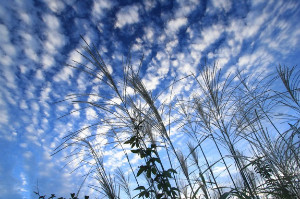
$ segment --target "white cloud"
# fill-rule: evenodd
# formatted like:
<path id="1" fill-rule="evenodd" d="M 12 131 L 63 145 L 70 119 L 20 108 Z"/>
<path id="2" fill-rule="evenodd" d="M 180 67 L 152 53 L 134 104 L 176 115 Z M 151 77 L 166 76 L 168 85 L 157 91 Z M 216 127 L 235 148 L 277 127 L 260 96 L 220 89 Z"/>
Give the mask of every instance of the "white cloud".
<path id="1" fill-rule="evenodd" d="M 221 47 L 213 53 L 211 52 L 208 54 L 208 58 L 213 60 L 213 61 L 217 63 L 217 65 L 221 68 L 225 66 L 230 60 L 231 57 L 235 57 L 239 53 L 239 49 L 234 49 L 234 47 L 231 48 L 227 46 L 223 47 Z"/>
<path id="2" fill-rule="evenodd" d="M 48 82 L 47 86 L 42 89 L 40 96 L 40 100 L 43 102 L 49 101 L 49 93 L 51 92 L 51 88 L 49 83 Z"/>
<path id="3" fill-rule="evenodd" d="M 5 25 L 1 24 L 0 25 L 0 29 L 1 39 L 1 43 L 4 42 L 9 42 L 10 41 L 9 37 L 9 33 L 8 29 Z"/>
<path id="4" fill-rule="evenodd" d="M 1 37 L 0 41 L 1 45 L 1 48 L 7 55 L 12 57 L 16 55 L 16 50 L 13 44 L 11 44 L 10 40 L 9 31 L 7 27 L 5 25 L 1 24 L 0 25 L 0 33 Z"/>
<path id="5" fill-rule="evenodd" d="M 5 66 L 9 66 L 12 65 L 13 62 L 12 61 L 11 57 L 10 57 L 6 55 L 0 55 L 0 60 L 1 64 Z"/>
<path id="6" fill-rule="evenodd" d="M 144 5 L 144 6 L 147 12 L 148 12 L 153 9 L 156 5 L 156 1 L 152 0 L 145 0 L 143 1 Z"/>
<path id="7" fill-rule="evenodd" d="M 20 17 L 23 21 L 24 22 L 28 25 L 31 25 L 32 22 L 30 16 L 26 13 L 22 11 L 19 12 Z"/>
<path id="8" fill-rule="evenodd" d="M 222 68 L 223 67 L 228 63 L 229 59 L 228 57 L 218 57 L 216 60 L 219 67 Z"/>
<path id="9" fill-rule="evenodd" d="M 86 77 L 84 73 L 80 73 L 79 78 L 78 76 L 76 83 L 77 81 L 77 88 L 79 92 L 83 92 L 85 91 L 87 86 L 88 86 L 87 83 Z"/>
<path id="10" fill-rule="evenodd" d="M 294 25 L 294 24 L 288 22 L 287 19 L 281 17 L 284 13 L 291 12 L 290 9 L 295 9 L 297 6 L 292 3 L 277 4 L 275 8 L 272 8 L 272 13 L 265 11 L 265 15 L 271 15 L 267 17 L 267 26 L 265 26 L 259 37 L 261 44 L 268 46 L 270 50 L 279 52 L 281 54 L 286 55 L 290 52 L 292 48 L 298 47 L 300 29 L 298 24 Z M 264 10 L 271 10 L 268 7 Z M 276 34 L 274 34 L 274 29 L 276 29 Z"/>
<path id="11" fill-rule="evenodd" d="M 160 81 L 160 77 L 157 75 L 150 74 L 148 75 L 147 76 L 147 77 L 142 79 L 142 81 L 146 88 L 151 91 L 152 90 L 153 90 L 159 85 Z"/>
<path id="12" fill-rule="evenodd" d="M 104 11 L 108 9 L 111 9 L 113 6 L 113 1 L 107 0 L 103 0 L 99 1 L 93 1 L 93 10 L 92 8 L 93 17 L 96 18 L 103 17 L 105 13 Z"/>
<path id="13" fill-rule="evenodd" d="M 253 56 L 246 54 L 248 55 L 245 55 L 239 58 L 238 65 L 240 66 L 244 66 L 248 64 L 252 64 L 254 60 L 253 57 Z"/>
<path id="14" fill-rule="evenodd" d="M 43 20 L 49 29 L 55 30 L 59 29 L 60 25 L 58 18 L 56 16 L 49 14 L 44 14 L 42 18 L 43 18 Z"/>
<path id="15" fill-rule="evenodd" d="M 26 55 L 33 60 L 37 62 L 39 61 L 39 59 L 36 52 L 40 48 L 39 41 L 35 36 L 34 38 L 34 34 L 30 34 L 30 32 L 27 32 L 21 31 L 20 34 L 22 38 L 22 41 L 24 45 L 24 50 Z"/>
<path id="16" fill-rule="evenodd" d="M 36 75 L 35 75 L 38 80 L 43 80 L 44 78 L 42 71 L 39 69 L 38 71 L 37 69 Z"/>
<path id="17" fill-rule="evenodd" d="M 144 37 L 145 39 L 148 43 L 152 43 L 154 39 L 154 31 L 152 27 L 147 26 L 147 27 L 144 28 L 145 33 Z"/>
<path id="18" fill-rule="evenodd" d="M 15 45 L 13 45 L 10 43 L 4 43 L 6 44 L 2 44 L 2 46 L 1 46 L 3 50 L 4 50 L 7 55 L 12 56 L 12 57 L 16 55 L 16 50 L 14 46 Z"/>
<path id="19" fill-rule="evenodd" d="M 254 76 L 257 75 L 267 74 L 269 72 L 268 65 L 272 63 L 273 63 L 274 58 L 269 52 L 262 48 L 258 48 L 254 53 L 250 54 L 246 54 L 240 57 L 238 61 L 238 65 L 240 69 L 241 69 L 246 73 L 250 73 L 254 75 Z"/>
<path id="20" fill-rule="evenodd" d="M 131 49 L 133 53 L 136 52 L 142 51 L 143 47 L 142 44 L 138 43 L 135 43 L 132 47 Z"/>
<path id="21" fill-rule="evenodd" d="M 47 35 L 47 39 L 44 44 L 46 50 L 48 54 L 53 54 L 57 53 L 58 48 L 62 47 L 66 43 L 65 38 L 65 36 L 57 31 L 51 30 L 51 29 L 45 34 Z"/>
<path id="22" fill-rule="evenodd" d="M 60 104 L 56 106 L 58 111 L 61 112 L 65 112 L 67 108 L 65 105 L 61 104 Z"/>
<path id="23" fill-rule="evenodd" d="M 115 170 L 116 168 L 120 167 L 125 163 L 128 161 L 126 159 L 123 151 L 115 151 L 113 154 L 108 157 L 108 161 L 105 162 L 104 165 L 106 167 L 111 171 Z"/>
<path id="24" fill-rule="evenodd" d="M 198 61 L 193 60 L 193 56 L 188 53 L 178 53 L 173 55 L 175 58 L 176 56 L 176 60 L 172 61 L 172 66 L 174 66 L 177 74 L 177 78 L 180 78 L 178 79 L 185 77 L 186 75 L 190 75 L 191 73 L 195 73 L 196 69 L 196 65 L 198 64 Z M 191 54 L 194 54 L 199 51 L 195 51 L 191 50 L 193 53 Z M 198 59 L 200 59 L 199 56 Z"/>
<path id="25" fill-rule="evenodd" d="M 244 31 L 240 32 L 241 28 L 240 26 L 239 28 L 239 32 L 244 36 L 242 37 L 247 38 L 255 36 L 258 32 L 258 31 L 267 21 L 269 14 L 264 13 L 259 15 L 255 12 L 252 12 L 248 14 L 246 19 L 247 23 L 246 27 L 242 29 Z"/>
<path id="26" fill-rule="evenodd" d="M 121 8 L 119 12 L 116 14 L 117 20 L 115 26 L 119 28 L 122 28 L 123 26 L 133 24 L 139 22 L 139 10 L 138 6 L 134 5 L 132 6 L 128 6 Z"/>
<path id="27" fill-rule="evenodd" d="M 87 110 L 86 108 L 86 119 L 89 120 L 93 120 L 97 119 L 97 115 L 96 111 L 92 108 L 88 108 Z"/>
<path id="28" fill-rule="evenodd" d="M 48 28 L 44 30 L 44 33 L 47 37 L 43 44 L 45 50 L 48 55 L 52 55 L 56 54 L 59 49 L 60 48 L 66 44 L 66 41 L 67 39 L 64 34 L 61 33 L 60 26 L 61 26 L 60 23 L 59 19 L 56 16 L 48 14 L 46 14 L 42 17 L 47 27 Z"/>
<path id="29" fill-rule="evenodd" d="M 33 102 L 31 104 L 31 108 L 34 112 L 38 112 L 40 109 L 39 105 L 37 104 L 39 103 Z"/>
<path id="30" fill-rule="evenodd" d="M 27 109 L 28 109 L 28 107 L 25 101 L 26 100 L 22 100 L 20 104 L 20 108 L 24 110 Z"/>
<path id="31" fill-rule="evenodd" d="M 63 1 L 57 0 L 44 0 L 44 1 L 53 12 L 58 13 L 62 12 L 65 7 L 65 3 L 64 5 Z"/>
<path id="32" fill-rule="evenodd" d="M 194 44 L 191 45 L 193 49 L 200 52 L 204 50 L 219 39 L 221 35 L 224 30 L 224 28 L 223 26 L 219 24 L 215 24 L 210 27 L 206 28 L 203 30 L 201 32 L 202 39 L 195 39 L 194 42 L 195 40 Z M 197 35 L 196 33 L 195 35 Z"/>
<path id="33" fill-rule="evenodd" d="M 178 44 L 178 39 L 174 39 L 170 41 L 166 44 L 166 50 L 171 53 Z"/>
<path id="34" fill-rule="evenodd" d="M 30 159 L 32 156 L 33 155 L 31 151 L 27 151 L 23 153 L 23 155 L 26 159 Z"/>
<path id="35" fill-rule="evenodd" d="M 168 59 L 165 59 L 160 62 L 160 66 L 157 71 L 157 74 L 161 77 L 162 77 L 166 76 L 169 71 L 169 68 L 170 64 Z"/>
<path id="36" fill-rule="evenodd" d="M 8 125 L 10 120 L 9 119 L 8 111 L 7 110 L 5 106 L 4 107 L 1 101 L 0 108 L 0 116 L 1 114 L 0 121 L 0 128 L 3 128 L 4 125 Z M 4 132 L 3 130 L 1 135 L 0 133 L 0 138 L 1 138 L 5 139 L 9 141 L 13 141 L 16 138 L 17 134 L 15 131 L 10 131 L 4 130 Z"/>
<path id="37" fill-rule="evenodd" d="M 164 53 L 165 52 L 159 51 L 156 56 L 156 57 L 159 61 L 163 61 L 161 60 L 166 58 L 166 54 Z"/>
<path id="38" fill-rule="evenodd" d="M 152 90 L 156 89 L 157 87 L 160 83 L 161 79 L 165 77 L 168 73 L 169 72 L 171 63 L 170 63 L 168 55 L 165 52 L 159 51 L 156 56 L 152 61 L 152 63 L 147 69 L 147 73 L 142 80 L 142 81 L 145 85 L 147 89 Z"/>
<path id="39" fill-rule="evenodd" d="M 68 64 L 73 64 L 74 62 L 72 61 L 75 61 L 81 63 L 83 59 L 82 55 L 79 54 L 75 48 L 69 55 Z"/>
<path id="40" fill-rule="evenodd" d="M 169 32 L 176 32 L 183 26 L 187 24 L 187 18 L 183 17 L 179 18 L 178 18 L 170 20 L 167 25 L 166 34 L 169 34 Z"/>
<path id="41" fill-rule="evenodd" d="M 42 57 L 43 70 L 45 71 L 46 70 L 50 69 L 54 64 L 54 59 L 51 55 L 47 54 L 44 54 Z"/>
<path id="42" fill-rule="evenodd" d="M 70 83 L 70 78 L 73 77 L 73 70 L 69 67 L 65 66 L 60 72 L 55 75 L 53 79 L 55 82 L 66 81 Z"/>
<path id="43" fill-rule="evenodd" d="M 15 75 L 13 69 L 15 68 L 9 67 L 3 67 L 3 74 L 6 80 L 6 85 L 8 88 L 15 89 L 17 88 L 17 85 L 15 79 Z"/>
<path id="44" fill-rule="evenodd" d="M 222 1 L 218 0 L 213 0 L 212 2 L 214 7 L 218 9 L 223 9 L 227 12 L 229 11 L 232 5 L 231 6 L 231 1 L 227 0 L 220 0 Z"/>
<path id="45" fill-rule="evenodd" d="M 198 4 L 199 6 L 199 2 L 198 0 L 194 0 L 186 1 L 179 0 L 177 1 L 178 5 L 178 8 L 174 11 L 175 15 L 175 18 L 187 17 L 196 7 Z"/>
<path id="46" fill-rule="evenodd" d="M 25 49 L 24 50 L 26 55 L 31 59 L 36 62 L 38 62 L 38 57 L 35 51 L 31 48 L 27 48 Z"/>

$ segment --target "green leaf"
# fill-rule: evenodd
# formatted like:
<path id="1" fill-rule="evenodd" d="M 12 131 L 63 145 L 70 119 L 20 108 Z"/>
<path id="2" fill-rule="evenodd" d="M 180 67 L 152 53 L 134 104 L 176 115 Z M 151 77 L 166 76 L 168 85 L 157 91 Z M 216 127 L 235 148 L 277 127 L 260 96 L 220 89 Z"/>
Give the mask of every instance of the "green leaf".
<path id="1" fill-rule="evenodd" d="M 134 141 L 131 145 L 131 149 L 132 148 L 134 147 L 136 143 Z"/>
<path id="2" fill-rule="evenodd" d="M 170 196 L 172 195 L 171 191 L 166 191 L 167 195 Z"/>
<path id="3" fill-rule="evenodd" d="M 157 172 L 155 167 L 154 166 L 151 170 L 154 175 L 156 175 Z"/>
<path id="4" fill-rule="evenodd" d="M 171 190 L 174 191 L 178 191 L 179 193 L 179 189 L 175 187 L 172 187 Z"/>
<path id="5" fill-rule="evenodd" d="M 230 196 L 231 193 L 230 192 L 226 192 L 222 194 L 219 198 L 220 199 L 225 199 L 229 196 Z"/>
<path id="6" fill-rule="evenodd" d="M 141 149 L 134 149 L 136 150 L 131 150 L 132 153 L 140 153 Z"/>
<path id="7" fill-rule="evenodd" d="M 246 194 L 246 193 L 238 191 L 239 192 L 233 192 L 233 196 L 234 195 L 240 198 L 241 199 L 251 199 L 251 197 L 247 195 Z"/>
<path id="8" fill-rule="evenodd" d="M 158 194 L 156 195 L 157 199 L 160 199 L 163 195 L 163 193 Z"/>
<path id="9" fill-rule="evenodd" d="M 177 196 L 177 192 L 173 190 L 172 191 L 173 196 Z"/>
<path id="10" fill-rule="evenodd" d="M 129 140 L 125 141 L 124 144 L 132 144 L 135 140 L 136 136 L 132 136 Z"/>
<path id="11" fill-rule="evenodd" d="M 201 187 L 202 186 L 199 186 L 192 196 L 191 199 L 192 199 L 196 198 L 197 194 Z"/>
<path id="12" fill-rule="evenodd" d="M 138 186 L 138 187 L 133 190 L 145 190 L 145 187 L 143 186 Z"/>
<path id="13" fill-rule="evenodd" d="M 162 184 L 160 182 L 157 186 L 157 187 L 160 191 L 162 187 Z"/>
<path id="14" fill-rule="evenodd" d="M 150 160 L 146 162 L 146 164 L 149 168 L 151 164 L 152 161 L 153 163 L 153 158 L 150 159 Z"/>
<path id="15" fill-rule="evenodd" d="M 141 159 L 142 158 L 146 157 L 146 154 L 142 151 L 140 154 Z"/>
<path id="16" fill-rule="evenodd" d="M 138 170 L 137 176 L 138 176 L 147 168 L 144 166 L 140 166 L 139 171 Z"/>
<path id="17" fill-rule="evenodd" d="M 168 172 L 170 171 L 164 171 L 163 174 L 164 177 L 172 178 L 171 173 Z"/>
<path id="18" fill-rule="evenodd" d="M 168 192 L 171 187 L 170 183 L 167 179 L 167 181 L 165 181 L 162 187 L 165 192 Z"/>
<path id="19" fill-rule="evenodd" d="M 150 161 L 154 163 L 155 161 L 161 164 L 161 162 L 159 158 L 151 158 Z"/>
<path id="20" fill-rule="evenodd" d="M 131 144 L 131 142 L 132 141 L 128 140 L 123 143 L 125 144 Z"/>
<path id="21" fill-rule="evenodd" d="M 171 168 L 172 169 L 168 169 L 168 172 L 173 172 L 171 173 L 177 174 L 177 171 Z"/>
<path id="22" fill-rule="evenodd" d="M 146 151 L 146 155 L 150 156 L 152 151 L 152 149 L 151 148 L 147 148 Z"/>
<path id="23" fill-rule="evenodd" d="M 156 161 L 161 164 L 161 160 L 159 158 L 155 158 L 155 162 Z"/>
<path id="24" fill-rule="evenodd" d="M 144 196 L 146 192 L 147 191 L 141 191 L 143 192 L 139 193 L 139 197 L 138 195 L 139 198 Z"/>
<path id="25" fill-rule="evenodd" d="M 149 198 L 149 194 L 150 196 L 149 192 L 146 192 L 145 195 L 146 198 Z"/>
<path id="26" fill-rule="evenodd" d="M 150 178 L 151 178 L 151 170 L 152 169 L 148 168 L 147 173 L 147 177 Z"/>

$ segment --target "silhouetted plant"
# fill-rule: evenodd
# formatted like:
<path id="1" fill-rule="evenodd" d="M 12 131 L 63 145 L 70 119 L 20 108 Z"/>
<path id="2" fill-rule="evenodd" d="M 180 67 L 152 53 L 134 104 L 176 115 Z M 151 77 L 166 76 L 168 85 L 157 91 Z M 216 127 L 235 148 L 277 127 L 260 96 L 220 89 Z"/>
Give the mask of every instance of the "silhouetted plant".
<path id="1" fill-rule="evenodd" d="M 101 120 L 66 136 L 63 143 L 55 150 L 58 152 L 70 146 L 77 145 L 89 151 L 89 157 L 95 161 L 92 172 L 99 185 L 89 185 L 107 198 L 120 198 L 120 189 L 130 198 L 138 197 L 149 198 L 216 198 L 223 199 L 236 197 L 245 199 L 266 197 L 281 198 L 295 198 L 300 197 L 299 172 L 299 156 L 300 144 L 299 140 L 300 110 L 300 70 L 294 67 L 290 68 L 279 66 L 277 70 L 277 76 L 249 78 L 241 71 L 224 77 L 220 69 L 215 65 L 211 67 L 205 66 L 197 73 L 184 77 L 194 82 L 195 92 L 188 101 L 175 98 L 167 105 L 157 100 L 160 94 L 153 96 L 152 92 L 147 89 L 139 75 L 139 69 L 135 70 L 131 64 L 130 59 L 126 60 L 122 78 L 113 76 L 94 45 L 89 45 L 85 40 L 84 52 L 78 52 L 95 68 L 75 61 L 75 65 L 68 65 L 82 71 L 101 81 L 106 86 L 105 91 L 108 95 L 102 96 L 96 93 L 69 95 L 66 100 L 98 109 Z M 99 125 L 109 127 L 108 132 L 100 136 L 110 136 L 114 140 L 106 145 L 119 146 L 124 153 L 136 185 L 134 191 L 138 192 L 137 196 L 132 197 L 128 179 L 120 169 L 114 174 L 108 173 L 103 163 L 102 154 L 97 151 L 91 140 L 99 133 L 83 137 L 79 134 L 86 129 Z M 186 148 L 179 150 L 176 146 L 170 132 L 174 125 L 179 125 L 177 130 L 187 134 L 190 139 Z M 221 165 L 229 178 L 229 185 L 224 185 L 215 171 L 216 165 Z M 206 153 L 206 141 L 217 150 L 213 162 Z M 137 154 L 142 162 L 135 170 L 128 153 Z M 278 79 L 282 82 L 285 90 L 277 90 L 272 86 Z M 239 149 L 243 145 L 247 145 L 251 150 L 244 155 Z M 290 110 L 285 114 L 277 114 L 282 106 Z M 282 123 L 274 121 L 284 118 L 290 119 Z M 169 86 L 170 89 L 182 79 L 176 80 Z M 92 96 L 98 100 L 85 99 Z M 165 161 L 161 157 L 162 153 L 166 156 Z M 140 179 L 144 174 L 146 181 Z M 128 145 L 131 149 L 127 152 Z"/>
<path id="2" fill-rule="evenodd" d="M 174 198 L 178 195 L 178 191 L 179 191 L 176 187 L 172 187 L 169 181 L 169 178 L 172 178 L 172 174 L 177 173 L 174 169 L 165 170 L 161 160 L 158 155 L 156 144 L 151 144 L 151 146 L 146 148 L 142 147 L 146 143 L 142 143 L 143 141 L 142 137 L 138 134 L 141 123 L 141 121 L 136 127 L 137 133 L 123 144 L 130 144 L 131 148 L 136 147 L 139 149 L 132 149 L 131 151 L 131 152 L 139 155 L 140 157 L 145 159 L 145 165 L 140 165 L 137 173 L 137 177 L 143 173 L 145 173 L 150 182 L 150 185 L 147 189 L 143 186 L 139 186 L 135 189 L 140 191 L 138 197 L 144 197 L 149 198 L 152 192 L 154 193 L 156 198 L 160 199 L 164 196 L 166 197 L 170 196 L 170 197 Z M 158 190 L 156 192 L 155 185 Z"/>
<path id="3" fill-rule="evenodd" d="M 52 195 L 47 198 L 46 195 L 41 196 L 39 192 L 34 191 L 35 194 L 38 195 L 39 199 L 57 199 L 55 198 L 60 199 L 67 199 L 63 197 L 58 197 L 54 194 L 50 194 Z M 70 193 L 71 198 L 69 199 L 80 199 L 74 194 L 76 193 Z M 84 196 L 84 199 L 89 199 L 89 196 Z"/>

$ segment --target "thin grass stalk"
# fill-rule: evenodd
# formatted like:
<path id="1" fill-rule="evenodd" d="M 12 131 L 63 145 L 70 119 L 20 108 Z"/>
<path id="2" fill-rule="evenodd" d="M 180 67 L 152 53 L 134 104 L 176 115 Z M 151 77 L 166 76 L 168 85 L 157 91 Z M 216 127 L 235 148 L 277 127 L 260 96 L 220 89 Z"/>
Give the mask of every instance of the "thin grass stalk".
<path id="1" fill-rule="evenodd" d="M 214 136 L 212 135 L 214 134 L 210 134 L 214 143 L 221 158 L 223 163 L 225 166 L 227 172 L 231 180 L 231 182 L 232 182 L 235 189 L 235 190 L 239 190 L 238 189 L 236 185 L 235 181 L 234 181 L 228 166 L 222 153 L 216 141 Z"/>
<path id="2" fill-rule="evenodd" d="M 116 193 L 115 186 L 114 188 L 113 182 L 111 177 L 107 175 L 103 164 L 102 161 L 92 146 L 88 141 L 83 139 L 82 142 L 84 142 L 87 146 L 90 151 L 96 162 L 97 178 L 96 178 L 99 182 L 101 184 L 101 188 L 104 192 L 106 196 L 110 199 L 115 199 L 117 198 Z"/>
<path id="3" fill-rule="evenodd" d="M 259 108 L 266 117 L 267 119 L 276 131 L 280 137 L 281 137 L 284 142 L 286 142 L 285 138 L 283 136 L 279 130 L 273 122 L 269 116 L 265 111 L 263 107 L 259 101 L 252 93 L 248 86 L 246 84 L 244 80 L 243 82 L 239 75 L 239 79 L 240 79 L 242 84 L 246 89 L 250 95 L 253 99 L 254 100 L 258 103 L 255 104 L 257 104 Z M 293 154 L 294 152 L 295 157 L 298 157 L 295 151 L 292 148 Z M 298 158 L 297 160 L 297 164 L 300 165 L 299 162 Z"/>
<path id="4" fill-rule="evenodd" d="M 204 123 L 205 127 L 208 131 L 209 135 L 212 139 L 222 160 L 222 161 L 225 166 L 227 173 L 228 173 L 231 180 L 233 184 L 235 189 L 238 190 L 234 180 L 233 179 L 233 178 L 230 171 L 229 172 L 229 167 L 228 167 L 223 155 L 218 145 L 212 132 L 211 126 L 210 126 L 209 122 L 208 122 L 206 117 L 205 117 L 203 109 L 199 101 L 200 100 L 195 100 L 194 102 L 197 108 L 196 109 L 197 112 L 200 116 Z M 196 137 L 196 134 L 195 135 Z"/>
<path id="5" fill-rule="evenodd" d="M 259 109 L 263 111 L 263 113 L 274 128 L 278 133 L 280 137 L 283 144 L 283 145 L 290 146 L 291 146 L 290 148 L 291 152 L 295 155 L 293 155 L 298 162 L 299 162 L 298 158 L 297 153 L 293 145 L 290 145 L 288 139 L 287 141 L 283 134 L 281 134 L 277 128 L 271 120 L 269 116 L 264 110 L 262 105 L 261 105 L 256 97 L 253 97 L 254 95 L 251 95 L 251 97 L 258 102 Z M 263 133 L 264 136 L 263 137 L 266 141 L 267 139 L 267 144 L 270 146 L 272 146 L 268 140 L 269 140 L 268 137 L 270 136 L 266 136 L 265 133 Z M 281 96 L 287 97 L 283 91 L 280 95 L 277 91 L 275 96 L 272 97 L 276 97 L 276 95 Z M 250 93 L 251 93 L 250 91 L 244 82 L 243 80 L 243 84 Z M 295 108 L 289 105 L 285 104 L 283 105 L 287 106 L 291 108 Z M 277 179 L 281 180 L 281 178 L 277 173 Z M 279 156 L 275 154 L 274 155 L 273 157 L 277 158 Z M 281 78 L 285 78 L 283 73 L 282 75 L 281 73 Z M 257 111 L 258 110 L 254 110 L 256 111 L 257 118 L 259 118 Z M 257 139 L 260 144 L 260 140 L 256 137 L 256 141 Z M 261 146 L 262 150 L 264 151 L 264 147 Z M 287 81 L 283 84 L 287 85 Z M 272 149 L 271 147 L 271 151 L 274 151 L 273 147 Z M 274 162 L 275 164 L 279 164 L 272 161 L 271 159 L 271 162 Z M 278 170 L 274 168 L 273 170 L 275 171 Z M 287 167 L 285 166 L 281 167 L 283 168 Z M 260 126 L 262 126 L 261 123 L 260 121 Z M 264 152 L 267 155 L 269 154 L 265 152 Z M 285 81 L 284 79 L 281 81 Z M 285 171 L 282 173 L 286 173 Z M 297 163 L 298 165 L 300 164 L 298 163 Z M 272 164 L 271 164 L 272 166 L 274 165 Z M 291 91 L 290 94 L 292 93 Z M 283 99 L 285 100 L 284 97 Z M 296 90 L 295 88 L 294 90 Z M 265 131 L 261 131 L 263 132 Z M 254 135 L 256 136 L 256 134 Z M 276 148 L 278 148 L 277 146 Z M 261 128 L 262 130 L 262 127 Z"/>
<path id="6" fill-rule="evenodd" d="M 138 77 L 136 75 L 132 75 L 130 82 L 135 90 L 137 91 L 149 106 L 152 112 L 154 113 L 156 120 L 157 121 L 161 131 L 160 130 L 163 139 L 165 139 L 170 146 L 178 161 L 180 163 L 179 159 L 180 159 L 172 142 L 168 134 L 161 117 L 159 113 L 152 100 L 152 98 L 149 94 L 145 87 Z M 189 182 L 189 185 L 193 193 L 194 193 L 194 191 L 192 186 Z M 181 167 L 182 169 L 182 164 Z"/>
<path id="7" fill-rule="evenodd" d="M 220 130 L 222 137 L 229 148 L 230 153 L 231 153 L 234 160 L 241 176 L 247 188 L 251 197 L 255 198 L 254 190 L 251 187 L 249 180 L 246 175 L 242 169 L 242 166 L 238 157 L 236 153 L 232 142 L 230 138 L 229 132 L 225 124 L 223 110 L 228 102 L 228 100 L 223 101 L 223 96 L 228 95 L 227 98 L 230 98 L 237 87 L 234 87 L 228 94 L 226 91 L 232 80 L 233 79 L 229 80 L 227 76 L 225 82 L 222 87 L 221 92 L 218 86 L 220 79 L 220 71 L 216 71 L 216 66 L 214 66 L 210 72 L 208 68 L 205 68 L 203 73 L 200 74 L 204 82 L 204 88 L 200 82 L 198 82 L 200 87 L 205 94 L 208 98 L 210 103 L 211 101 L 212 103 L 210 112 L 215 119 L 215 123 L 216 127 Z"/>
<path id="8" fill-rule="evenodd" d="M 188 146 L 189 150 L 191 155 L 192 155 L 194 161 L 199 171 L 200 178 L 202 182 L 203 186 L 202 184 L 202 190 L 204 194 L 206 199 L 209 199 L 210 197 L 209 191 L 206 190 L 208 190 L 205 179 L 203 175 L 203 173 L 199 165 L 199 162 L 198 155 L 195 150 L 196 150 L 197 146 L 198 147 L 200 146 L 198 145 L 195 147 L 194 148 L 190 142 L 189 141 Z"/>
<path id="9" fill-rule="evenodd" d="M 241 165 L 230 138 L 227 128 L 224 123 L 223 113 L 223 109 L 227 103 L 228 101 L 223 105 L 221 104 L 223 99 L 224 94 L 227 88 L 232 80 L 231 81 L 230 79 L 228 83 L 228 77 L 226 80 L 222 89 L 221 95 L 219 96 L 220 91 L 218 90 L 221 89 L 217 86 L 219 82 L 220 78 L 220 71 L 217 71 L 215 64 L 213 68 L 212 66 L 211 73 L 207 67 L 203 69 L 205 70 L 201 73 L 201 76 L 204 82 L 204 86 L 196 79 L 202 91 L 209 100 L 209 102 L 212 102 L 211 108 L 212 108 L 210 111 L 213 116 L 214 119 L 215 117 L 216 126 L 220 131 L 223 138 L 225 142 L 228 146 L 234 160 L 245 184 L 246 185 L 251 196 L 254 198 L 254 196 L 253 191 L 243 170 L 241 170 L 242 166 Z M 230 97 L 235 89 L 234 88 L 231 92 L 230 90 L 229 97 Z"/>
<path id="10" fill-rule="evenodd" d="M 116 136 L 118 142 L 122 149 L 124 153 L 126 158 L 131 170 L 136 182 L 138 186 L 140 186 L 136 176 L 134 172 L 133 168 L 131 164 L 127 153 L 122 145 L 122 144 L 119 139 L 115 131 L 113 129 L 113 131 Z"/>
<path id="11" fill-rule="evenodd" d="M 124 173 L 119 167 L 116 172 L 118 181 L 119 181 L 119 183 L 122 188 L 129 198 L 133 198 L 131 196 L 131 193 L 129 185 L 129 176 L 126 180 L 126 178 Z"/>
<path id="12" fill-rule="evenodd" d="M 202 154 L 205 159 L 206 164 L 209 169 L 211 175 L 213 179 L 214 183 L 215 184 L 220 195 L 222 194 L 221 190 L 219 189 L 218 184 L 215 177 L 210 165 L 203 150 L 201 145 L 201 141 L 198 138 L 198 137 L 192 127 L 191 122 L 186 111 L 185 112 L 185 107 L 184 109 L 183 104 L 180 104 L 181 109 L 187 121 L 187 125 L 189 125 L 189 126 L 192 131 L 191 133 L 193 134 L 195 139 L 196 139 L 197 143 L 197 144 L 201 150 Z"/>
<path id="13" fill-rule="evenodd" d="M 278 166 L 280 169 L 280 164 L 274 161 L 275 160 L 276 160 L 278 156 L 275 154 L 270 154 L 274 157 L 273 159 L 269 159 L 270 163 L 271 162 L 270 166 L 271 165 L 273 169 L 272 169 L 274 173 L 276 176 L 276 181 L 271 180 L 273 181 L 270 182 L 275 182 L 277 184 L 279 181 L 279 187 L 285 187 L 286 183 L 285 184 L 285 179 L 287 175 L 286 172 L 281 173 L 284 175 L 283 178 L 277 170 Z M 262 129 L 262 125 L 259 119 L 259 123 Z M 293 183 L 290 182 L 291 187 L 293 188 Z M 273 149 L 270 151 L 274 153 L 274 149 Z M 269 153 L 267 153 L 267 157 L 269 157 Z M 283 165 L 283 167 L 286 167 L 286 165 Z M 277 187 L 273 187 L 276 189 L 277 189 Z M 275 167 L 276 165 L 277 167 L 277 168 Z M 287 192 L 286 194 L 288 194 Z"/>

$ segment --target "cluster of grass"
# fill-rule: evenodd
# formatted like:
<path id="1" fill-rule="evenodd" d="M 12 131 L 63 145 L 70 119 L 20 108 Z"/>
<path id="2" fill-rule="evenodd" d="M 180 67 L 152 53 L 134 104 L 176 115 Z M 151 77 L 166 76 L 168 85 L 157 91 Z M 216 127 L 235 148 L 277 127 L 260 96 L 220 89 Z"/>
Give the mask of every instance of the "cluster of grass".
<path id="1" fill-rule="evenodd" d="M 63 197 L 58 197 L 54 194 L 51 194 L 51 195 L 47 197 L 46 195 L 42 195 L 38 192 L 34 192 L 38 197 L 40 199 L 67 199 Z M 79 199 L 76 195 L 75 193 L 71 193 L 70 196 L 70 198 L 68 199 Z M 89 199 L 89 196 L 85 196 L 84 199 Z"/>
<path id="2" fill-rule="evenodd" d="M 85 72 L 95 78 L 99 79 L 104 86 L 106 95 L 100 95 L 96 93 L 69 95 L 66 100 L 75 103 L 79 103 L 82 107 L 98 109 L 99 117 L 97 122 L 66 136 L 62 144 L 55 150 L 58 152 L 69 147 L 73 147 L 72 157 L 84 150 L 86 155 L 81 163 L 91 166 L 90 175 L 97 179 L 97 184 L 89 185 L 102 196 L 112 199 L 119 198 L 218 198 L 222 199 L 231 198 L 300 198 L 299 163 L 299 156 L 300 76 L 300 68 L 279 66 L 276 73 L 264 78 L 247 76 L 240 71 L 225 77 L 217 66 L 202 67 L 198 74 L 192 74 L 186 77 L 194 81 L 194 92 L 188 100 L 172 97 L 172 88 L 181 80 L 176 80 L 164 90 L 171 91 L 170 103 L 164 103 L 158 100 L 159 94 L 155 96 L 145 86 L 139 74 L 139 70 L 134 70 L 129 59 L 124 62 L 123 78 L 113 76 L 94 46 L 87 43 L 83 53 L 78 52 L 87 60 L 89 64 L 79 63 L 70 66 Z M 119 168 L 114 173 L 108 172 L 103 160 L 102 151 L 97 150 L 99 143 L 95 142 L 97 135 L 108 139 L 107 148 L 113 148 L 117 147 L 123 151 L 127 161 L 130 172 L 125 173 Z M 184 133 L 188 138 L 188 142 L 178 146 L 173 135 L 174 128 L 177 132 Z M 107 127 L 103 133 L 93 133 L 85 137 L 81 134 L 85 130 L 96 126 Z M 138 168 L 132 162 L 132 154 L 136 154 L 140 159 Z M 215 151 L 213 159 L 207 152 L 207 146 Z M 217 168 L 224 168 L 222 172 L 217 172 Z"/>

